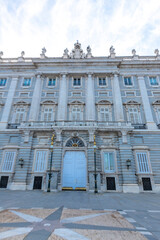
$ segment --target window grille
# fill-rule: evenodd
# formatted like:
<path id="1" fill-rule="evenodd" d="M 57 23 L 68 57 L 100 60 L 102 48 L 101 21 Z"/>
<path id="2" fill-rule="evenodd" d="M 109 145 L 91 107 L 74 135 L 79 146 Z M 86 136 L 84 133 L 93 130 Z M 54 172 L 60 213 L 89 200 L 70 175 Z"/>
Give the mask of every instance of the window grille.
<path id="1" fill-rule="evenodd" d="M 150 172 L 148 163 L 147 154 L 145 153 L 137 153 L 137 157 L 138 167 L 140 173 L 149 173 Z"/>
<path id="2" fill-rule="evenodd" d="M 66 147 L 84 147 L 85 146 L 82 140 L 77 137 L 72 137 L 74 138 L 69 139 L 66 144 Z"/>
<path id="3" fill-rule="evenodd" d="M 2 168 L 2 172 L 12 172 L 13 168 L 14 160 L 15 160 L 16 152 L 8 151 L 10 152 L 6 152 L 5 154 L 3 163 Z"/>
<path id="4" fill-rule="evenodd" d="M 36 152 L 36 157 L 35 161 L 34 170 L 36 172 L 44 172 L 46 168 L 46 163 L 47 151 L 40 151 L 40 150 Z"/>

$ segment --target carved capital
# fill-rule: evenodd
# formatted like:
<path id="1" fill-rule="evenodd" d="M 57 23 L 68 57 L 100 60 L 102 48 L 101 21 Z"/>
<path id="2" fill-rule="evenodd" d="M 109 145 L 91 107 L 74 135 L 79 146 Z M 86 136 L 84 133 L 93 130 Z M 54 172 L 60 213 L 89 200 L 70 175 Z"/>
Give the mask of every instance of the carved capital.
<path id="1" fill-rule="evenodd" d="M 92 142 L 94 142 L 94 138 L 95 130 L 91 130 L 87 131 L 89 132 L 89 140 L 90 144 Z"/>
<path id="2" fill-rule="evenodd" d="M 127 135 L 128 131 L 124 130 L 121 131 L 122 135 L 122 142 L 123 144 L 127 143 Z"/>

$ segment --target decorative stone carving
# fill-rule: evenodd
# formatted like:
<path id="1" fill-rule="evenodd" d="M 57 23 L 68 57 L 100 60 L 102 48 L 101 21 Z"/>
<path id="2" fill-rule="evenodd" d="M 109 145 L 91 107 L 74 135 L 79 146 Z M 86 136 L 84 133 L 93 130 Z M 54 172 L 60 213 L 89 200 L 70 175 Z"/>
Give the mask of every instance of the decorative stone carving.
<path id="1" fill-rule="evenodd" d="M 24 62 L 25 61 L 24 58 L 25 52 L 23 51 L 22 50 L 21 55 L 22 56 L 18 57 L 18 62 Z"/>
<path id="2" fill-rule="evenodd" d="M 62 138 L 61 137 L 62 129 L 56 129 L 56 142 L 61 142 Z"/>
<path id="3" fill-rule="evenodd" d="M 29 138 L 30 132 L 29 131 L 25 131 L 24 134 L 24 143 L 28 143 L 29 142 Z"/>
<path id="4" fill-rule="evenodd" d="M 2 59 L 3 53 L 4 52 L 0 51 L 0 62 L 4 61 Z"/>
<path id="5" fill-rule="evenodd" d="M 40 56 L 42 59 L 46 58 L 45 52 L 46 54 L 47 51 L 45 47 L 43 48 L 42 49 L 42 54 L 41 52 Z"/>
<path id="6" fill-rule="evenodd" d="M 116 143 L 115 142 L 113 137 L 107 138 L 109 137 L 103 137 L 103 141 L 104 145 L 111 146 L 112 146 Z"/>
<path id="7" fill-rule="evenodd" d="M 139 59 L 138 58 L 138 55 L 136 55 L 136 50 L 134 49 L 132 49 L 132 56 L 133 54 L 132 58 L 135 60 Z"/>
<path id="8" fill-rule="evenodd" d="M 123 131 L 125 130 L 121 131 L 122 135 L 122 142 L 123 144 L 127 144 L 127 131 Z"/>
<path id="9" fill-rule="evenodd" d="M 64 58 L 69 58 L 69 50 L 67 48 L 64 50 L 63 57 Z"/>
<path id="10" fill-rule="evenodd" d="M 89 130 L 89 140 L 90 144 L 92 142 L 94 142 L 94 135 L 95 131 L 93 130 Z"/>
<path id="11" fill-rule="evenodd" d="M 87 48 L 87 52 L 86 56 L 87 58 L 91 58 L 92 57 L 91 48 L 89 45 Z"/>
<path id="12" fill-rule="evenodd" d="M 156 54 L 156 59 L 160 59 L 159 49 L 155 49 L 154 53 Z"/>
<path id="13" fill-rule="evenodd" d="M 115 50 L 113 46 L 111 46 L 109 50 L 110 54 L 111 59 L 112 58 L 115 58 L 115 54 L 116 56 Z"/>
<path id="14" fill-rule="evenodd" d="M 71 58 L 84 58 L 85 57 L 85 53 L 84 55 L 82 48 L 81 50 L 81 45 L 78 41 L 77 39 L 77 43 L 74 44 L 74 49 L 73 49 L 71 54 L 70 55 Z"/>
<path id="15" fill-rule="evenodd" d="M 77 39 L 77 42 L 74 44 L 74 48 L 70 54 L 69 53 L 68 49 L 67 48 L 65 49 L 63 54 L 63 58 L 69 58 L 74 59 L 85 58 L 89 58 L 93 57 L 91 52 L 91 48 L 89 45 L 87 48 L 87 54 L 83 53 L 83 50 L 81 49 L 81 45 L 78 41 Z"/>

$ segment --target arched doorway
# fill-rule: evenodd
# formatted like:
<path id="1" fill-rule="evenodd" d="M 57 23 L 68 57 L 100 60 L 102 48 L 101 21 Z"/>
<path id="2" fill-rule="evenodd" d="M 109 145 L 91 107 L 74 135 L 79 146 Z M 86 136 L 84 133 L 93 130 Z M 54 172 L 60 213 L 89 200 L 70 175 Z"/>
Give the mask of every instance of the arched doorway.
<path id="1" fill-rule="evenodd" d="M 70 139 L 69 139 L 66 144 L 66 147 L 69 147 L 69 150 L 66 150 L 64 157 L 63 164 L 62 186 L 62 189 L 71 189 L 75 190 L 84 189 L 86 188 L 86 160 L 85 153 L 81 148 L 85 146 L 82 140 L 77 137 L 75 137 Z M 71 151 L 71 147 L 73 148 Z"/>

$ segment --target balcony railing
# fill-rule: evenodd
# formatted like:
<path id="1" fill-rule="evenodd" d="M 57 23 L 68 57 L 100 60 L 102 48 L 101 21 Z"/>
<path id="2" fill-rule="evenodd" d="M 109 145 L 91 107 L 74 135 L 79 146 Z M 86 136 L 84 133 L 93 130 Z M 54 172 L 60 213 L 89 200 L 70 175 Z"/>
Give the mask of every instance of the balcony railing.
<path id="1" fill-rule="evenodd" d="M 20 123 L 8 123 L 8 127 L 6 128 L 11 129 L 17 129 L 20 125 Z"/>
<path id="2" fill-rule="evenodd" d="M 132 124 L 132 126 L 136 129 L 146 129 L 146 124 L 142 124 L 138 123 L 136 124 Z"/>
<path id="3" fill-rule="evenodd" d="M 27 128 L 25 127 L 32 128 L 38 128 L 45 127 L 43 128 L 58 127 L 72 127 L 76 126 L 81 127 L 106 127 L 110 128 L 115 127 L 117 128 L 126 127 L 132 128 L 132 126 L 130 122 L 118 122 L 112 121 L 108 122 L 96 121 L 52 121 L 48 122 L 40 121 L 36 121 L 34 122 L 22 122 L 20 126 L 20 128 Z"/>

